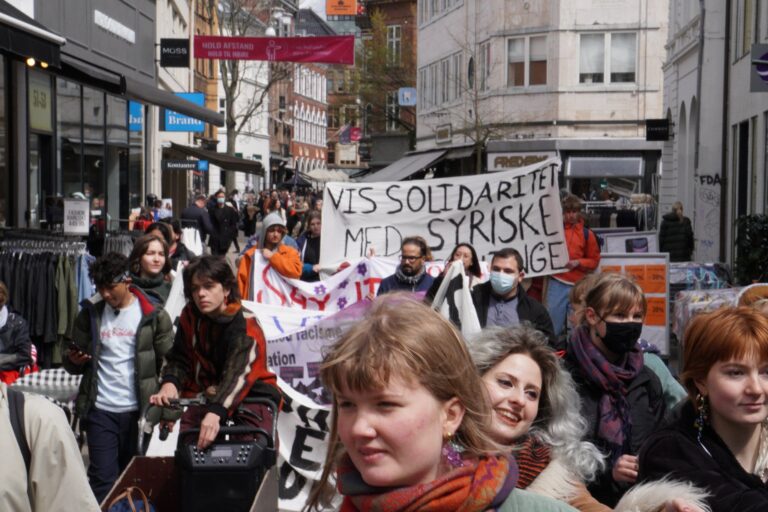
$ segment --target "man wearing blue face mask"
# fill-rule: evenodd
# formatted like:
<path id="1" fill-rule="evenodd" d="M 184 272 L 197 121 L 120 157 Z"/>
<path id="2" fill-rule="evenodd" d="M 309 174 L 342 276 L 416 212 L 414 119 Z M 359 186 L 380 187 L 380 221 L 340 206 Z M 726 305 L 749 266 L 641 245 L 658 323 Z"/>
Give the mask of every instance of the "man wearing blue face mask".
<path id="1" fill-rule="evenodd" d="M 514 248 L 504 248 L 494 253 L 490 267 L 490 280 L 485 283 L 475 286 L 472 292 L 472 297 L 481 327 L 492 326 L 508 327 L 528 321 L 532 326 L 546 335 L 554 348 L 555 339 L 553 325 L 547 310 L 536 300 L 528 296 L 520 283 L 524 276 L 522 256 Z"/>

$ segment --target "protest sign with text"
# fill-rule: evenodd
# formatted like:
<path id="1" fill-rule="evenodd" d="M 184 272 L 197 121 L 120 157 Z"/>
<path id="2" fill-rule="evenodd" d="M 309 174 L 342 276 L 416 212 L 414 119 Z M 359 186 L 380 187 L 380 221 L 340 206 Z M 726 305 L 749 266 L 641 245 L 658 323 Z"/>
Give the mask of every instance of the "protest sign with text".
<path id="1" fill-rule="evenodd" d="M 280 440 L 278 447 L 279 497 L 279 510 L 284 511 L 301 511 L 307 503 L 312 486 L 320 477 L 326 456 L 331 417 L 330 407 L 318 405 L 293 390 L 286 383 L 277 380 L 283 395 L 283 405 L 278 422 L 278 436 Z"/>
<path id="2" fill-rule="evenodd" d="M 328 278 L 320 281 L 310 282 L 286 278 L 278 273 L 261 254 L 255 254 L 250 276 L 254 302 L 264 304 L 294 308 L 300 310 L 317 311 L 327 313 L 339 311 L 367 297 L 375 295 L 382 280 L 396 271 L 397 260 L 379 257 L 355 259 L 347 262 L 349 266 L 337 272 Z M 438 276 L 443 268 L 443 262 L 430 262 L 427 266 L 427 272 L 434 277 Z"/>
<path id="3" fill-rule="evenodd" d="M 555 273 L 565 270 L 569 257 L 563 234 L 563 224 L 558 187 L 559 159 L 549 159 L 544 162 L 511 171 L 441 179 L 356 184 L 344 183 L 328 183 L 325 189 L 322 216 L 321 265 L 329 266 L 365 256 L 372 247 L 378 256 L 391 257 L 399 254 L 402 238 L 419 235 L 426 239 L 436 259 L 445 259 L 458 243 L 471 243 L 482 257 L 504 247 L 514 247 L 522 255 L 527 273 L 530 277 Z"/>

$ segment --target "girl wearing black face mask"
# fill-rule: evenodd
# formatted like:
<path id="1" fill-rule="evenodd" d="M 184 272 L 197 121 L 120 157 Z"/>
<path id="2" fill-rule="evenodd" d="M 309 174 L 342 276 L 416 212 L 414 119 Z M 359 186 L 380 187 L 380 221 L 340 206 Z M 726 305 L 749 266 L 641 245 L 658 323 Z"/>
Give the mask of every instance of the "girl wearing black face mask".
<path id="1" fill-rule="evenodd" d="M 590 424 L 588 440 L 607 454 L 607 467 L 589 487 L 591 494 L 605 505 L 614 506 L 623 493 L 636 481 L 638 472 L 637 452 L 647 437 L 663 424 L 667 410 L 661 384 L 656 374 L 644 365 L 643 356 L 638 343 L 647 306 L 643 292 L 638 285 L 623 275 L 606 273 L 597 276 L 584 301 L 583 324 L 572 332 L 565 359 L 582 399 L 582 414 Z"/>

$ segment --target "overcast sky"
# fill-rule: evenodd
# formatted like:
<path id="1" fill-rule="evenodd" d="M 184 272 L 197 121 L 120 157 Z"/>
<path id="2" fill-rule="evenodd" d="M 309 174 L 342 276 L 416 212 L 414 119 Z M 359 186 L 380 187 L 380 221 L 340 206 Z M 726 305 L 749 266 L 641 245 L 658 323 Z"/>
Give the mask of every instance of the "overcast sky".
<path id="1" fill-rule="evenodd" d="M 301 0 L 300 5 L 301 8 L 311 8 L 317 13 L 325 20 L 325 0 Z"/>

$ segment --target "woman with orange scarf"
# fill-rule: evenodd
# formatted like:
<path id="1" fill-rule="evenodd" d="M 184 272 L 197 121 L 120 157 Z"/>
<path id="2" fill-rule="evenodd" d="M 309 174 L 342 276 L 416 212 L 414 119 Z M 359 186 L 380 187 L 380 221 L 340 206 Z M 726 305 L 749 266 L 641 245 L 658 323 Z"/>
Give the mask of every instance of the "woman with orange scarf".
<path id="1" fill-rule="evenodd" d="M 331 474 L 335 472 L 337 492 L 342 496 L 341 511 L 415 512 L 420 511 L 574 511 L 564 503 L 516 489 L 518 470 L 514 457 L 500 454 L 500 447 L 492 440 L 489 405 L 484 398 L 483 384 L 475 370 L 464 342 L 449 322 L 427 306 L 396 293 L 377 298 L 368 314 L 345 334 L 328 352 L 321 366 L 321 381 L 333 395 L 333 415 L 327 459 L 319 485 L 314 490 L 306 508 L 319 511 L 336 497 L 327 483 Z"/>

